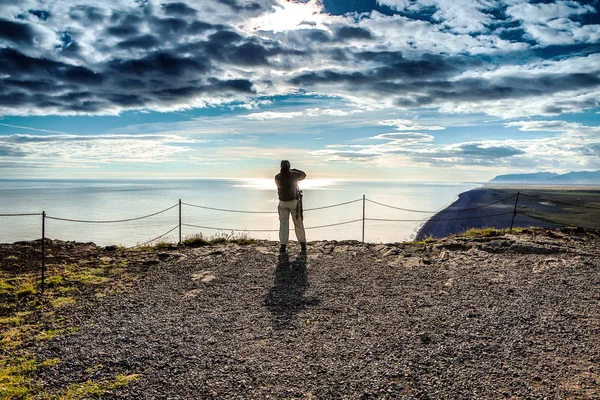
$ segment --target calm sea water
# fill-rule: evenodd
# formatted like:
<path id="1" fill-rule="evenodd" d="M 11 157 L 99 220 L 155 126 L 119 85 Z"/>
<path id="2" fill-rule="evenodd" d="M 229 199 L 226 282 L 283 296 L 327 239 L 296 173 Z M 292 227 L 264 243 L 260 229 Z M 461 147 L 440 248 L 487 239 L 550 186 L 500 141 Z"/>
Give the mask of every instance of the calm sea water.
<path id="1" fill-rule="evenodd" d="M 0 213 L 32 213 L 44 211 L 50 216 L 75 219 L 98 220 L 125 219 L 149 214 L 177 204 L 179 199 L 187 203 L 211 207 L 241 210 L 276 211 L 277 203 L 276 189 L 272 180 L 202 180 L 0 180 Z M 398 207 L 436 211 L 442 209 L 456 200 L 459 194 L 479 185 L 475 183 L 356 182 L 315 180 L 308 179 L 302 183 L 305 208 L 319 207 L 363 198 L 363 193 L 369 199 Z M 53 239 L 84 241 L 91 241 L 101 245 L 119 244 L 127 246 L 138 244 L 164 233 L 178 224 L 178 207 L 159 215 L 132 222 L 109 224 L 87 224 L 46 219 L 46 236 Z M 277 214 L 248 214 L 223 212 L 182 206 L 182 223 L 220 228 L 221 231 L 201 228 L 183 227 L 183 236 L 199 233 L 209 236 L 221 233 L 231 233 L 231 228 L 252 230 L 269 229 L 277 230 L 279 223 Z M 398 222 L 366 221 L 365 240 L 371 242 L 396 242 L 412 239 L 423 222 Z M 23 217 L 0 217 L 0 243 L 9 243 L 21 240 L 31 240 L 41 237 L 41 216 Z M 362 218 L 362 201 L 334 208 L 305 212 L 306 228 Z M 326 240 L 361 239 L 362 221 L 339 226 L 307 230 L 307 240 Z M 366 202 L 366 218 L 423 219 L 432 215 L 395 210 Z M 248 232 L 249 236 L 262 239 L 278 240 L 278 232 Z M 179 232 L 175 230 L 165 238 L 175 241 Z M 295 239 L 292 231 L 290 237 Z"/>

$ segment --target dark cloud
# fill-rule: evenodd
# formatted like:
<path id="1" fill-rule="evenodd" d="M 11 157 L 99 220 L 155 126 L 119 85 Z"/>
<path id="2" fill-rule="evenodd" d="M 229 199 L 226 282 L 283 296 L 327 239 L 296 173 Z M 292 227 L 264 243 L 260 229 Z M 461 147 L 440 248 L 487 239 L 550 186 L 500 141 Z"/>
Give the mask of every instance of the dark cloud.
<path id="1" fill-rule="evenodd" d="M 106 17 L 104 10 L 100 8 L 91 6 L 82 6 L 84 5 L 74 7 L 70 10 L 69 15 L 73 20 L 97 23 L 103 22 Z"/>
<path id="2" fill-rule="evenodd" d="M 152 29 L 156 31 L 159 35 L 164 35 L 169 36 L 183 34 L 190 24 L 186 20 L 179 18 L 154 18 L 151 23 Z"/>
<path id="3" fill-rule="evenodd" d="M 211 24 L 203 21 L 196 20 L 190 24 L 187 29 L 187 33 L 192 34 L 196 34 L 204 32 L 213 29 L 219 29 L 220 27 Z"/>
<path id="4" fill-rule="evenodd" d="M 359 39 L 365 40 L 369 40 L 373 39 L 371 32 L 365 29 L 359 27 L 344 26 L 337 28 L 335 33 L 336 39 L 340 40 Z"/>
<path id="5" fill-rule="evenodd" d="M 443 57 L 436 55 L 424 55 L 421 59 L 413 60 L 407 59 L 399 52 L 362 52 L 354 55 L 356 59 L 363 61 L 378 62 L 385 65 L 362 72 L 352 72 L 348 73 L 328 70 L 317 73 L 313 72 L 305 73 L 293 78 L 290 82 L 295 85 L 310 86 L 321 84 L 335 84 L 342 83 L 350 85 L 366 85 L 370 88 L 377 89 L 379 84 L 383 82 L 394 84 L 398 79 L 407 82 L 451 76 L 462 69 L 466 65 L 482 64 L 480 60 L 469 60 L 462 58 Z"/>
<path id="6" fill-rule="evenodd" d="M 487 101 L 499 101 L 502 107 L 512 108 L 511 101 L 526 98 L 546 99 L 554 96 L 555 100 L 537 106 L 545 113 L 562 113 L 597 106 L 598 101 L 592 92 L 600 89 L 600 73 L 591 61 L 587 70 L 578 62 L 559 64 L 572 58 L 590 55 L 591 60 L 597 60 L 597 26 L 589 25 L 597 16 L 590 7 L 572 2 L 565 18 L 539 22 L 540 32 L 535 32 L 536 21 L 559 11 L 547 4 L 516 4 L 479 8 L 469 15 L 456 14 L 454 8 L 441 1 L 415 2 L 379 1 L 393 13 L 306 17 L 301 29 L 286 30 L 271 19 L 288 9 L 271 0 L 210 0 L 195 2 L 186 0 L 106 2 L 67 3 L 65 15 L 50 15 L 52 0 L 30 0 L 23 9 L 6 13 L 0 24 L 0 87 L 4 112 L 26 112 L 37 107 L 56 111 L 117 112 L 121 109 L 185 105 L 192 99 L 202 102 L 204 96 L 216 101 L 227 99 L 245 101 L 257 85 L 265 90 L 264 95 L 276 95 L 289 89 L 302 93 L 325 94 L 406 107 L 435 107 L 466 103 L 477 105 Z M 518 12 L 530 6 L 540 10 L 539 17 Z M 554 26 L 563 35 L 552 44 L 553 32 L 541 32 Z M 376 5 L 371 9 L 383 12 L 383 6 Z M 9 20 L 8 15 L 18 15 L 21 19 Z"/>
<path id="7" fill-rule="evenodd" d="M 138 33 L 139 31 L 137 27 L 136 26 L 123 24 L 123 25 L 114 26 L 107 28 L 107 33 L 114 36 L 123 37 L 134 35 Z"/>
<path id="8" fill-rule="evenodd" d="M 213 34 L 208 37 L 210 43 L 217 45 L 227 45 L 232 43 L 239 42 L 242 38 L 242 36 L 234 32 L 227 30 L 223 30 Z"/>
<path id="9" fill-rule="evenodd" d="M 194 16 L 197 11 L 184 3 L 178 2 L 162 4 L 163 9 L 167 15 L 174 16 Z"/>
<path id="10" fill-rule="evenodd" d="M 45 21 L 49 18 L 51 14 L 47 11 L 43 10 L 29 10 L 29 13 L 35 16 L 41 20 Z"/>
<path id="11" fill-rule="evenodd" d="M 138 36 L 122 41 L 117 44 L 117 47 L 125 49 L 136 48 L 148 49 L 159 46 L 160 42 L 155 36 L 149 34 L 143 35 Z"/>
<path id="12" fill-rule="evenodd" d="M 43 58 L 30 57 L 14 49 L 5 48 L 0 50 L 0 72 L 12 77 L 15 76 L 17 80 L 23 80 L 24 77 L 30 76 L 37 79 L 42 78 L 54 80 L 57 79 L 69 83 L 74 83 L 90 85 L 97 85 L 102 83 L 103 79 L 102 75 L 82 66 L 75 66 Z"/>
<path id="13" fill-rule="evenodd" d="M 21 23 L 7 20 L 3 19 L 0 19 L 0 38 L 5 39 L 19 45 L 32 45 L 35 37 L 35 33 L 33 29 L 26 23 Z"/>
<path id="14" fill-rule="evenodd" d="M 167 77 L 176 76 L 182 76 L 189 73 L 194 74 L 208 72 L 209 66 L 205 61 L 189 57 L 180 57 L 165 51 L 159 51 L 139 59 L 114 60 L 109 63 L 109 67 L 110 71 L 118 76 L 127 75 L 143 77 L 156 76 L 163 76 Z"/>
<path id="15" fill-rule="evenodd" d="M 228 6 L 236 11 L 257 11 L 262 9 L 261 4 L 254 2 L 248 2 L 242 1 L 241 4 L 236 0 L 217 0 L 217 2 Z"/>

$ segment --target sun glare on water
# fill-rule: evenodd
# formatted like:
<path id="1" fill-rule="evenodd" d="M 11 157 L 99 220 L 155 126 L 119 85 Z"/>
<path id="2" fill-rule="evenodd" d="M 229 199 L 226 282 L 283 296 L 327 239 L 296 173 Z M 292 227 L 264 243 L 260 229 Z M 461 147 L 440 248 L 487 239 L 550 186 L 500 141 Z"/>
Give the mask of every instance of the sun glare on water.
<path id="1" fill-rule="evenodd" d="M 249 179 L 241 183 L 233 185 L 236 187 L 242 187 L 254 189 L 259 190 L 271 190 L 276 191 L 277 189 L 276 185 L 273 179 L 261 179 L 258 178 L 254 179 Z M 298 183 L 300 188 L 300 189 L 315 190 L 325 189 L 326 188 L 335 185 L 335 182 L 331 180 L 321 179 L 307 179 Z"/>

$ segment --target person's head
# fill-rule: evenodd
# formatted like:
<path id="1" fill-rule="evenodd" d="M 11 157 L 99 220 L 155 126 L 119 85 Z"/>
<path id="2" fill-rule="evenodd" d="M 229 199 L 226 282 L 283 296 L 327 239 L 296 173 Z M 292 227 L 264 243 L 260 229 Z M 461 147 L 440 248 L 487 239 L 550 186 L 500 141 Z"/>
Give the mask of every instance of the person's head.
<path id="1" fill-rule="evenodd" d="M 280 169 L 283 171 L 285 170 L 289 170 L 291 166 L 289 161 L 287 160 L 282 160 L 280 165 Z"/>

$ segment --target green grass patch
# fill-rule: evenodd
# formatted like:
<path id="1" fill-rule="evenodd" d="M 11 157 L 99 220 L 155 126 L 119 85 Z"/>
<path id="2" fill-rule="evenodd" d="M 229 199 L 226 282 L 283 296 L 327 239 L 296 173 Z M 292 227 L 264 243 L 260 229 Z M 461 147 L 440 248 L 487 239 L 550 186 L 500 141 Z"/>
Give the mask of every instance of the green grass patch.
<path id="1" fill-rule="evenodd" d="M 27 376 L 32 372 L 36 370 L 37 366 L 35 360 L 31 358 L 20 357 L 11 359 L 0 359 L 0 393 L 3 399 L 25 399 L 30 398 L 39 391 L 39 386 L 35 385 L 33 381 Z"/>
<path id="2" fill-rule="evenodd" d="M 174 243 L 164 241 L 160 241 L 160 242 L 155 243 L 152 247 L 157 250 L 162 250 L 170 248 L 173 244 Z"/>
<path id="3" fill-rule="evenodd" d="M 45 360 L 39 364 L 39 366 L 45 368 L 49 368 L 57 365 L 62 361 L 58 358 L 51 358 L 53 359 L 49 359 Z"/>
<path id="4" fill-rule="evenodd" d="M 37 341 L 38 340 L 51 340 L 59 336 L 64 335 L 71 334 L 77 331 L 77 329 L 73 327 L 67 327 L 69 328 L 61 329 L 53 329 L 40 331 L 36 336 Z"/>
<path id="5" fill-rule="evenodd" d="M 405 242 L 403 242 L 403 244 L 408 245 L 426 245 L 432 243 L 434 243 L 436 240 L 431 235 L 420 241 L 416 240 Z"/>
<path id="6" fill-rule="evenodd" d="M 498 229 L 489 227 L 487 228 L 473 228 L 464 232 L 459 236 L 474 237 L 491 237 L 504 236 L 508 231 L 505 229 Z"/>
<path id="7" fill-rule="evenodd" d="M 105 276 L 105 272 L 104 268 L 82 268 L 75 273 L 72 273 L 66 276 L 66 279 L 71 282 L 79 283 L 85 285 L 97 285 L 107 283 L 110 279 Z"/>
<path id="8" fill-rule="evenodd" d="M 58 286 L 62 284 L 64 280 L 63 276 L 58 275 L 54 275 L 49 277 L 45 278 L 45 286 L 49 288 Z"/>
<path id="9" fill-rule="evenodd" d="M 192 247 L 199 247 L 206 246 L 210 245 L 210 240 L 208 240 L 201 234 L 197 234 L 186 237 L 183 242 L 185 246 Z"/>
<path id="10" fill-rule="evenodd" d="M 60 287 L 56 289 L 57 292 L 61 294 L 71 293 L 72 292 L 77 291 L 77 289 L 73 287 Z"/>
<path id="11" fill-rule="evenodd" d="M 230 234 L 218 234 L 210 237 L 206 237 L 201 234 L 197 234 L 191 235 L 186 237 L 183 242 L 185 246 L 192 247 L 199 247 L 213 245 L 223 245 L 228 243 L 242 245 L 249 245 L 257 243 L 256 239 L 250 237 L 245 233 L 232 233 Z"/>
<path id="12" fill-rule="evenodd" d="M 70 385 L 64 390 L 54 395 L 46 395 L 42 398 L 56 400 L 69 400 L 93 398 L 98 398 L 105 394 L 108 391 L 122 387 L 139 380 L 140 375 L 136 374 L 130 375 L 117 375 L 114 380 L 106 380 L 96 381 L 90 380 L 80 383 L 75 383 Z"/>
<path id="13" fill-rule="evenodd" d="M 226 244 L 228 243 L 228 242 L 227 238 L 223 237 L 218 237 L 213 239 L 209 242 L 213 245 Z"/>
<path id="14" fill-rule="evenodd" d="M 52 307 L 57 309 L 74 305 L 76 302 L 75 298 L 71 297 L 58 297 L 50 300 L 50 305 L 51 303 Z"/>
<path id="15" fill-rule="evenodd" d="M 20 325 L 24 322 L 24 318 L 17 316 L 10 316 L 8 317 L 0 317 L 0 325 L 11 325 L 13 326 Z"/>
<path id="16" fill-rule="evenodd" d="M 10 295 L 14 292 L 15 288 L 15 286 L 9 283 L 4 279 L 3 279 L 1 280 L 0 281 L 0 295 Z"/>

